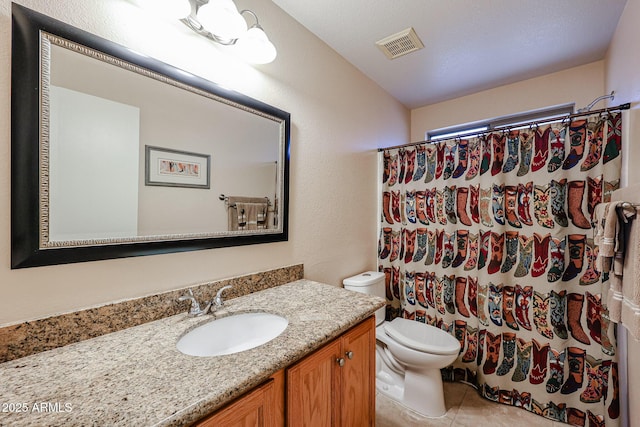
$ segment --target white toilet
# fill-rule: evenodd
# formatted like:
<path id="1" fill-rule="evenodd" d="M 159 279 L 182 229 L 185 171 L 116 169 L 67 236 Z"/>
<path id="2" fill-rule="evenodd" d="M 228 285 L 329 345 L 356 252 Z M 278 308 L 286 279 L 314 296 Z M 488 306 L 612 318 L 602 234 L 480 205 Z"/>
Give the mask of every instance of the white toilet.
<path id="1" fill-rule="evenodd" d="M 458 356 L 460 349 L 459 341 L 443 330 L 426 324 L 401 318 L 397 318 L 390 322 L 385 322 L 385 307 L 376 311 L 376 387 L 378 391 L 409 408 L 425 416 L 432 417 L 440 417 L 446 413 L 440 369 L 450 365 Z M 344 288 L 352 291 L 385 297 L 385 273 L 369 271 L 343 280 Z"/>

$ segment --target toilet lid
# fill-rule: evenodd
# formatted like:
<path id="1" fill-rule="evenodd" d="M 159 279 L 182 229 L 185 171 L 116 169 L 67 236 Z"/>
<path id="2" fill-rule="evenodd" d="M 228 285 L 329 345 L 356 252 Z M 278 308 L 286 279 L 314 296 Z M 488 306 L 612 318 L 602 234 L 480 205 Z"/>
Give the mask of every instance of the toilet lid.
<path id="1" fill-rule="evenodd" d="M 448 333 L 438 328 L 419 322 L 402 318 L 397 318 L 392 321 L 384 324 L 385 333 L 398 342 L 412 349 L 435 354 L 454 354 L 460 352 L 460 342 Z"/>

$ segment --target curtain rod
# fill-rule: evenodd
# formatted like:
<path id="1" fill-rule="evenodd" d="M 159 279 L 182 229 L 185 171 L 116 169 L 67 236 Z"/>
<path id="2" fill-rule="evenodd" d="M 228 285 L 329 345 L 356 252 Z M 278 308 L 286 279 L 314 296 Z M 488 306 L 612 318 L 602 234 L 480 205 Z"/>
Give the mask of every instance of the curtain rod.
<path id="1" fill-rule="evenodd" d="M 433 144 L 450 139 L 458 139 L 466 137 L 521 128 L 536 126 L 541 124 L 554 122 L 597 114 L 607 113 L 613 111 L 630 110 L 630 103 L 626 103 L 618 106 L 591 111 L 562 115 L 541 120 L 522 123 L 515 125 L 507 125 L 485 130 L 481 132 L 476 131 L 458 135 L 454 137 L 443 138 L 410 143 L 377 149 L 378 152 L 399 148 L 409 147 L 424 144 Z"/>

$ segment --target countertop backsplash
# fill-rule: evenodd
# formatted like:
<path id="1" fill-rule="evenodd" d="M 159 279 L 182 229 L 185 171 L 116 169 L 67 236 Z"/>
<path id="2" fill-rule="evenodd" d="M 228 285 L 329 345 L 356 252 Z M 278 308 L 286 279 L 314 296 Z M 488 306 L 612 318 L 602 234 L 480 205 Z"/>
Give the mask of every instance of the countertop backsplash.
<path id="1" fill-rule="evenodd" d="M 200 303 L 213 299 L 218 289 L 228 285 L 234 286 L 224 292 L 225 299 L 234 298 L 301 279 L 304 275 L 303 265 L 300 264 L 257 273 L 192 285 L 176 290 L 150 296 L 122 301 L 74 312 L 8 326 L 0 328 L 0 363 L 12 360 L 121 330 L 178 314 L 187 311 L 190 303 L 176 301 L 179 297 L 185 294 L 187 288 L 191 288 Z"/>

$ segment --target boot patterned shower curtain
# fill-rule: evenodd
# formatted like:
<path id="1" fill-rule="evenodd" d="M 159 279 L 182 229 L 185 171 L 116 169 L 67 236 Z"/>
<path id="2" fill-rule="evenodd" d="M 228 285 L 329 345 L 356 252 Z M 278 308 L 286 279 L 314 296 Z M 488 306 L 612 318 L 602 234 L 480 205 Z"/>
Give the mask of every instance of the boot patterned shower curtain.
<path id="1" fill-rule="evenodd" d="M 485 398 L 524 409 L 556 421 L 582 426 L 619 425 L 618 369 L 614 331 L 600 288 L 609 278 L 598 271 L 595 262 L 598 250 L 593 241 L 591 218 L 596 204 L 610 200 L 611 192 L 619 186 L 621 159 L 621 113 L 606 112 L 544 125 L 428 144 L 389 149 L 383 152 L 382 218 L 378 260 L 379 268 L 386 275 L 387 320 L 399 316 L 439 327 L 454 335 L 461 344 L 461 352 L 453 366 L 442 371 L 445 379 L 471 382 Z"/>

